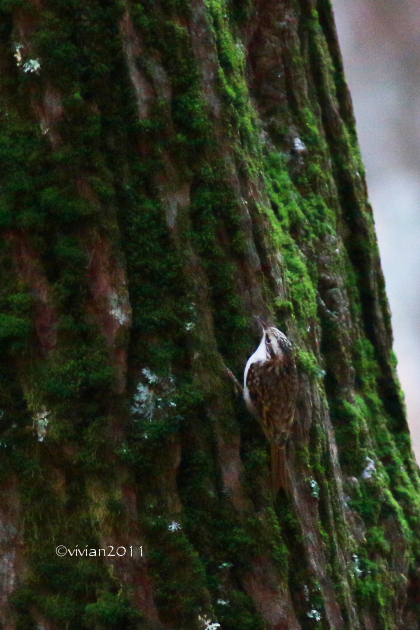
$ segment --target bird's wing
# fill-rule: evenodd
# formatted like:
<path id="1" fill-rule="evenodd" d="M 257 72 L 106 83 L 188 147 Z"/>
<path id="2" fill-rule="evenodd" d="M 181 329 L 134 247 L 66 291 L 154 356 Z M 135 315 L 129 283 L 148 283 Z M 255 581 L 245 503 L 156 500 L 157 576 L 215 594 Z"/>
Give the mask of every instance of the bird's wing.
<path id="1" fill-rule="evenodd" d="M 287 440 L 293 421 L 296 402 L 297 388 L 297 381 L 295 372 L 289 371 L 277 359 L 272 361 L 252 363 L 248 371 L 246 382 L 250 398 L 256 410 L 266 436 L 270 443 L 280 445 L 284 444 Z"/>
<path id="2" fill-rule="evenodd" d="M 257 362 L 250 365 L 246 379 L 246 386 L 251 401 L 257 413 L 258 418 L 261 418 L 263 413 L 263 401 L 265 398 L 263 389 L 264 389 L 262 374 L 262 363 Z"/>

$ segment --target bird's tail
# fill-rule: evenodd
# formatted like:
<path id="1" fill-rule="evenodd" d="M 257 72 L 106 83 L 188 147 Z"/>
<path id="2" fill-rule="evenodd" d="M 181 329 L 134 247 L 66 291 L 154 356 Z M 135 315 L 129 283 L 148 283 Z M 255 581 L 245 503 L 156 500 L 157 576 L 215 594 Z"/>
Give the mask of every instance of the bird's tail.
<path id="1" fill-rule="evenodd" d="M 278 491 L 283 488 L 288 497 L 291 493 L 291 484 L 288 472 L 286 458 L 286 450 L 285 445 L 278 446 L 271 444 L 271 472 L 272 490 L 274 497 L 277 497 Z"/>

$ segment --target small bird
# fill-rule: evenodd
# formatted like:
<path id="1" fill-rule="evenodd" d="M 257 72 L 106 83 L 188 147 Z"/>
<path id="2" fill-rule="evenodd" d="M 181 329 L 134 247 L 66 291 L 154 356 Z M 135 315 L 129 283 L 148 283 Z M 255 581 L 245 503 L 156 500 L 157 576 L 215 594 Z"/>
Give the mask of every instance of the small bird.
<path id="1" fill-rule="evenodd" d="M 263 329 L 262 339 L 257 349 L 247 361 L 244 374 L 244 398 L 248 409 L 260 422 L 264 433 L 270 444 L 271 452 L 271 466 L 272 488 L 275 497 L 281 487 L 289 494 L 290 486 L 287 474 L 285 448 L 294 419 L 298 389 L 297 371 L 292 351 L 292 345 L 286 335 L 276 328 L 266 325 L 260 318 L 256 317 Z"/>

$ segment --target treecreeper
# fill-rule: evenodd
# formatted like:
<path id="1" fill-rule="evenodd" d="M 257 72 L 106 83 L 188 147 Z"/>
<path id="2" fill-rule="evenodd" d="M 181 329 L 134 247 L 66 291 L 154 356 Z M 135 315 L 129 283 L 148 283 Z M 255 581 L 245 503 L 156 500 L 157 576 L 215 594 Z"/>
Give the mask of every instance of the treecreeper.
<path id="1" fill-rule="evenodd" d="M 248 409 L 253 416 L 257 418 L 270 445 L 271 453 L 271 480 L 273 493 L 275 497 L 281 487 L 286 493 L 290 494 L 290 480 L 287 467 L 286 446 L 294 420 L 298 390 L 298 379 L 292 344 L 284 333 L 274 327 L 269 326 L 257 317 L 262 327 L 262 336 L 259 346 L 247 361 L 244 374 L 244 398 Z"/>

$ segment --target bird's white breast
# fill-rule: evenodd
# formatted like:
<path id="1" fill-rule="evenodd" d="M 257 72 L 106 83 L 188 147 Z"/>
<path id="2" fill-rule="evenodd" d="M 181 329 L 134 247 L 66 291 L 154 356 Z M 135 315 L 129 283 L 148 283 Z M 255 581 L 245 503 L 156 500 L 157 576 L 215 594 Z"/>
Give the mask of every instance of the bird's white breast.
<path id="1" fill-rule="evenodd" d="M 258 362 L 265 362 L 267 359 L 266 347 L 265 342 L 265 333 L 256 351 L 249 358 L 245 367 L 244 376 L 244 399 L 248 409 L 253 416 L 258 417 L 257 411 L 251 399 L 247 385 L 247 375 L 250 367 L 253 363 Z"/>

